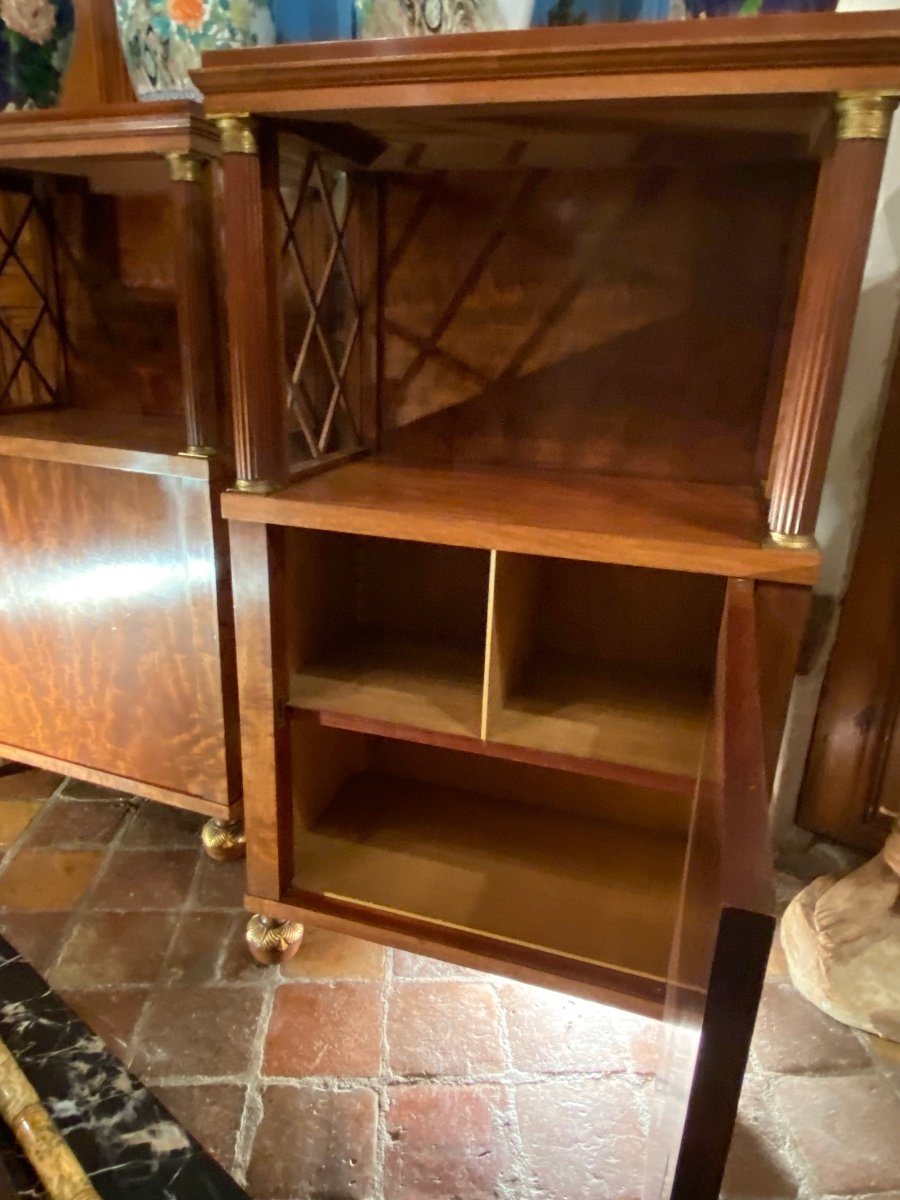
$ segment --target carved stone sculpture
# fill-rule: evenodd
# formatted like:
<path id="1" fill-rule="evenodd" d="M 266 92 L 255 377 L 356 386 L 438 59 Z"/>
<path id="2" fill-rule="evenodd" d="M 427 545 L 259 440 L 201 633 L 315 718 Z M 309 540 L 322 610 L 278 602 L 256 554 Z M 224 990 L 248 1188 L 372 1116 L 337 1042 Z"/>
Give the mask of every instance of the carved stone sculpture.
<path id="1" fill-rule="evenodd" d="M 881 852 L 863 866 L 845 875 L 829 875 L 816 879 L 793 899 L 783 916 L 781 936 L 792 979 L 799 991 L 823 1011 L 846 1024 L 900 1042 L 900 821 L 896 823 Z"/>

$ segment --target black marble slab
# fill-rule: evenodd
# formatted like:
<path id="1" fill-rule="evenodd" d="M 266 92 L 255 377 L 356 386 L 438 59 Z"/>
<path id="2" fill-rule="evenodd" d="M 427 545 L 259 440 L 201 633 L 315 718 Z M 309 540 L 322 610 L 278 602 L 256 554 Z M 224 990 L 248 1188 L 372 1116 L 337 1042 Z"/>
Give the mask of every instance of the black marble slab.
<path id="1" fill-rule="evenodd" d="M 130 1073 L 95 1034 L 64 1004 L 34 969 L 4 939 L 0 938 L 0 1034 L 103 1200 L 247 1200 L 247 1195 L 171 1116 L 162 1104 Z M 41 1190 L 24 1195 L 44 1196 Z"/>

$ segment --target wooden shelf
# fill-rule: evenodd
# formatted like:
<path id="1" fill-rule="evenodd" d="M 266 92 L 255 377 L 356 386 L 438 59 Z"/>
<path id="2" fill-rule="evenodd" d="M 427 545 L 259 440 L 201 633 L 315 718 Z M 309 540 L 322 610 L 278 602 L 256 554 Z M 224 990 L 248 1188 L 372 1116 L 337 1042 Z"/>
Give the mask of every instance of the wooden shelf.
<path id="1" fill-rule="evenodd" d="M 559 754 L 601 760 L 646 771 L 695 779 L 700 763 L 703 738 L 709 714 L 710 688 L 703 681 L 570 658 L 542 655 L 531 663 L 523 678 L 489 728 L 489 736 L 495 741 Z"/>
<path id="2" fill-rule="evenodd" d="M 205 157 L 217 157 L 220 151 L 217 128 L 204 115 L 200 106 L 184 100 L 154 103 L 133 103 L 69 110 L 62 108 L 0 113 L 0 158 L 5 166 L 88 179 L 93 190 L 121 194 L 164 190 L 170 177 L 165 160 L 167 154 L 192 152 Z"/>
<path id="3" fill-rule="evenodd" d="M 729 128 L 746 132 L 791 131 L 811 140 L 821 129 L 836 91 L 900 88 L 900 16 L 892 12 L 855 13 L 783 14 L 753 19 L 721 18 L 711 21 L 604 23 L 574 27 L 217 51 L 203 55 L 203 69 L 194 75 L 211 111 L 277 114 L 301 119 L 301 131 L 344 146 L 346 154 L 362 161 L 377 159 L 383 148 L 349 136 L 355 127 L 385 142 L 458 135 L 466 122 L 484 139 L 491 137 L 490 120 L 519 137 L 531 118 L 546 118 L 549 110 L 594 119 L 630 119 L 627 102 L 641 101 L 644 120 L 665 124 L 673 120 L 688 128 Z"/>
<path id="4" fill-rule="evenodd" d="M 481 718 L 483 653 L 401 637 L 361 636 L 323 661 L 310 664 L 291 678 L 290 704 L 296 708 L 337 713 L 351 717 L 378 720 L 454 735 L 478 736 Z"/>
<path id="5" fill-rule="evenodd" d="M 210 472 L 208 460 L 180 455 L 185 443 L 184 421 L 180 418 L 155 417 L 80 408 L 65 407 L 0 415 L 0 455 L 91 465 L 148 474 L 206 478 Z"/>
<path id="6" fill-rule="evenodd" d="M 87 109 L 48 109 L 0 113 L 0 156 L 5 166 L 24 164 L 31 167 L 51 170 L 61 161 L 100 158 L 136 158 L 194 151 L 207 155 L 217 155 L 219 151 L 218 135 L 214 124 L 204 116 L 200 106 L 186 100 L 154 103 L 131 103 Z"/>
<path id="7" fill-rule="evenodd" d="M 448 469 L 400 465 L 366 458 L 312 476 L 269 496 L 232 492 L 223 497 L 223 514 L 230 519 L 611 563 L 803 583 L 815 582 L 820 560 L 818 552 L 784 550 L 767 545 L 761 499 L 753 488 L 559 473 Z"/>
<path id="8" fill-rule="evenodd" d="M 638 829 L 568 813 L 364 771 L 350 778 L 311 829 L 297 833 L 295 890 L 309 900 L 312 894 L 391 914 L 407 914 L 450 930 L 464 930 L 553 954 L 603 965 L 633 979 L 622 991 L 649 989 L 666 977 L 685 847 L 683 836 Z"/>

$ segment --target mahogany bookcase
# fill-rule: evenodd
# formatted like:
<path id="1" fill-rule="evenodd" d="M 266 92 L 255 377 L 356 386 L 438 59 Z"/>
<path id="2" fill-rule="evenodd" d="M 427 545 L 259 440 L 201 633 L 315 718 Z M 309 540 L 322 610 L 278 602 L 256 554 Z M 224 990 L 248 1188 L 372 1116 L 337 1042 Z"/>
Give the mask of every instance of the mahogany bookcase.
<path id="1" fill-rule="evenodd" d="M 590 27 L 210 53 L 197 79 L 223 137 L 225 275 L 238 483 L 222 499 L 231 530 L 248 854 L 249 945 L 264 960 L 296 951 L 305 920 L 665 1017 L 667 1033 L 645 1195 L 707 1200 L 717 1197 L 773 930 L 767 804 L 800 637 L 819 559 L 813 533 L 900 69 L 900 14 L 825 15 Z"/>
<path id="2" fill-rule="evenodd" d="M 204 843 L 214 857 L 243 853 L 238 816 L 241 790 L 227 528 L 218 510 L 218 494 L 233 478 L 229 439 L 223 440 L 224 377 L 218 361 L 217 285 L 211 209 L 219 135 L 197 106 L 130 102 L 0 115 L 0 225 L 0 342 L 3 356 L 0 407 L 0 697 L 0 754 L 205 814 Z"/>

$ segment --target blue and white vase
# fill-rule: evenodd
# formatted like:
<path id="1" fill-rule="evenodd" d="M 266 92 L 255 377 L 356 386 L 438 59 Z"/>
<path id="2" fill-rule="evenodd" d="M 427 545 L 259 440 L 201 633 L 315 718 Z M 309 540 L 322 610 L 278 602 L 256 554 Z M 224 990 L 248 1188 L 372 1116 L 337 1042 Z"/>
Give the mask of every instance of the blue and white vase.
<path id="1" fill-rule="evenodd" d="M 201 53 L 208 50 L 275 44 L 275 30 L 271 0 L 115 0 L 117 21 L 125 59 L 131 80 L 139 99 L 203 98 L 190 79 L 190 72 L 200 66 Z"/>

